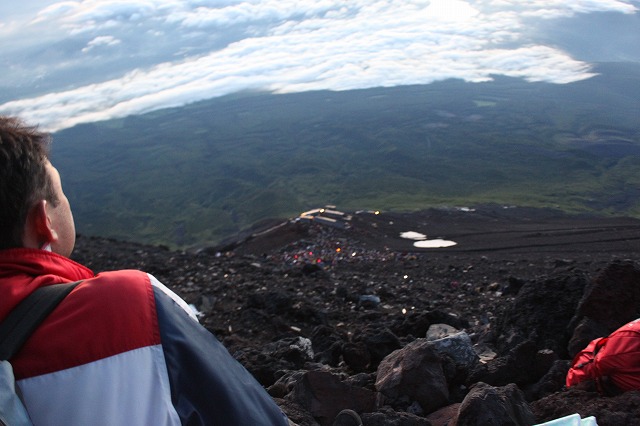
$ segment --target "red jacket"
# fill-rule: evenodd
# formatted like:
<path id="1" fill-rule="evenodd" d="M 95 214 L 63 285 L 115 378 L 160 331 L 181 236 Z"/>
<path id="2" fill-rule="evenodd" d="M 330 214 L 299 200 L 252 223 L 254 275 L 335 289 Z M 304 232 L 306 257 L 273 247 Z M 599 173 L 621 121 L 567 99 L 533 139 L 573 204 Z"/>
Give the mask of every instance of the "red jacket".
<path id="1" fill-rule="evenodd" d="M 566 378 L 566 386 L 570 387 L 589 380 L 595 381 L 601 392 L 606 392 L 606 387 L 602 385 L 602 379 L 607 378 L 617 391 L 640 390 L 640 319 L 636 319 L 620 327 L 608 336 L 592 340 L 589 345 L 575 356 Z"/>
<path id="2" fill-rule="evenodd" d="M 226 350 L 215 337 L 201 326 L 185 302 L 150 275 L 140 271 L 127 270 L 101 273 L 95 276 L 91 270 L 62 256 L 42 250 L 26 249 L 0 250 L 0 319 L 4 318 L 20 301 L 39 286 L 83 280 L 43 323 L 12 361 L 17 380 L 30 415 L 36 425 L 212 425 L 216 424 L 287 425 L 286 418 L 261 386 Z"/>

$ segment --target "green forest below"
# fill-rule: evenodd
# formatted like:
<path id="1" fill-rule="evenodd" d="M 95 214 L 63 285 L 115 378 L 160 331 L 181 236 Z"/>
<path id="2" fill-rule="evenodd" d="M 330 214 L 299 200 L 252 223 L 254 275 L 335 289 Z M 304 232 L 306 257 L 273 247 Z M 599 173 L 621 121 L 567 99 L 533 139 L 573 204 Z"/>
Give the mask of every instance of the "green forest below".
<path id="1" fill-rule="evenodd" d="M 71 202 L 79 233 L 181 248 L 216 244 L 265 219 L 294 217 L 306 210 L 332 203 L 342 210 L 370 209 L 408 211 L 447 206 L 473 206 L 486 203 L 562 209 L 566 212 L 640 217 L 640 64 L 598 64 L 598 77 L 565 85 L 534 82 L 497 76 L 491 82 L 477 83 L 450 80 L 424 85 L 337 92 L 323 91 L 292 94 L 243 93 L 116 120 L 79 125 L 53 134 L 52 160 L 62 174 L 64 189 Z"/>

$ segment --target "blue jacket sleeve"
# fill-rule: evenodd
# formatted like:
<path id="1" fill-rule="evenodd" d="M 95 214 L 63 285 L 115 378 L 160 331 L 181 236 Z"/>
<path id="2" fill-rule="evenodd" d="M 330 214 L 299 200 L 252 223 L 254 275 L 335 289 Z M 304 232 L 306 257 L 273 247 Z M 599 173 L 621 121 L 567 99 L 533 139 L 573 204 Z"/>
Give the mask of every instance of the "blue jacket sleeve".
<path id="1" fill-rule="evenodd" d="M 287 425 L 288 421 L 280 409 L 265 390 L 241 364 L 232 357 L 224 346 L 207 330 L 191 318 L 169 297 L 159 289 L 154 289 L 161 340 L 168 370 L 172 402 L 178 413 L 183 425 Z"/>

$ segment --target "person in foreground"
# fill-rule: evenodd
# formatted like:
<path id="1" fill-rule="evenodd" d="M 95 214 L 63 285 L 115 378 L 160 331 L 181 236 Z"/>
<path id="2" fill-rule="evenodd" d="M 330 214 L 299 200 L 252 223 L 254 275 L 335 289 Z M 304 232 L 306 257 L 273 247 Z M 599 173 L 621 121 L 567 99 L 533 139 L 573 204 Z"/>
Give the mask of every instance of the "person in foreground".
<path id="1" fill-rule="evenodd" d="M 186 303 L 151 275 L 137 270 L 110 271 L 96 275 L 89 269 L 69 259 L 75 244 L 75 227 L 70 205 L 62 189 L 60 176 L 48 159 L 49 137 L 15 118 L 0 116 L 0 322 L 25 297 L 41 286 L 83 280 L 41 325 L 11 362 L 26 407 L 35 425 L 288 425 L 288 420 L 260 384 L 230 355 L 222 344 L 200 324 Z"/>

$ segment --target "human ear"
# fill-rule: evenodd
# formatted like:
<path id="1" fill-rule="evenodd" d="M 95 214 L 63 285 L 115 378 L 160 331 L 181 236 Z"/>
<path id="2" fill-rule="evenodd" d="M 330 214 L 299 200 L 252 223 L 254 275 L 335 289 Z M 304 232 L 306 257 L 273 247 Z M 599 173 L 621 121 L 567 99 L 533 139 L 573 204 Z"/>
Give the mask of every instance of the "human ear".
<path id="1" fill-rule="evenodd" d="M 52 223 L 48 213 L 46 200 L 40 200 L 34 207 L 32 212 L 33 216 L 34 226 L 36 232 L 38 244 L 42 245 L 57 241 L 58 237 L 57 233 L 52 226 Z"/>

